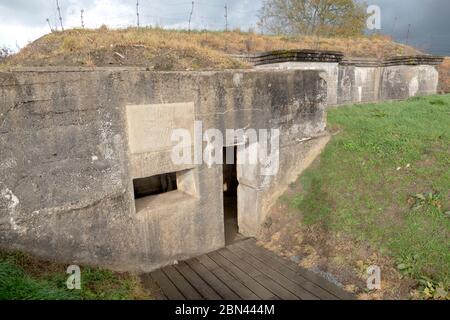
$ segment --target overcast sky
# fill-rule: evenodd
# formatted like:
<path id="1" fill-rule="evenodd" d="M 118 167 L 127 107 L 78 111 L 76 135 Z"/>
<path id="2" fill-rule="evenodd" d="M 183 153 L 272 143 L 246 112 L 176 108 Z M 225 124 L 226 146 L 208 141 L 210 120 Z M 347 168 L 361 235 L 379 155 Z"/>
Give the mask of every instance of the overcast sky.
<path id="1" fill-rule="evenodd" d="M 379 5 L 381 9 L 382 27 L 382 32 L 393 36 L 398 41 L 407 42 L 432 53 L 450 55 L 450 0 L 363 0 L 368 4 Z M 5 45 L 15 50 L 51 31 L 45 19 L 49 18 L 53 28 L 59 24 L 56 6 L 56 0 L 0 0 L 0 46 Z M 84 9 L 84 20 L 86 27 L 98 27 L 103 24 L 113 27 L 124 27 L 130 25 L 136 25 L 136 0 L 59 0 L 64 28 L 81 27 L 80 9 Z M 228 4 L 228 18 L 230 28 L 239 27 L 244 30 L 255 26 L 257 21 L 257 13 L 263 0 L 195 0 L 194 12 L 192 18 L 192 24 L 193 28 L 210 29 L 223 29 L 225 25 L 224 6 Z M 191 0 L 139 0 L 140 6 L 140 19 L 141 25 L 158 25 L 168 28 L 187 28 L 191 9 Z M 411 26 L 408 38 L 408 25 Z"/>

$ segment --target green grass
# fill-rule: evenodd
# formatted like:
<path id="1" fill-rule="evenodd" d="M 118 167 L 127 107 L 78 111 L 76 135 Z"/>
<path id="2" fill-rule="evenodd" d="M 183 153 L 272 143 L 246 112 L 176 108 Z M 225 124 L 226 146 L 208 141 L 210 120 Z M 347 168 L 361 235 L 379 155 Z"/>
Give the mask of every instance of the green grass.
<path id="1" fill-rule="evenodd" d="M 66 281 L 69 275 L 65 273 L 66 266 L 40 261 L 21 253 L 0 252 L 0 300 L 122 300 L 147 299 L 151 297 L 142 289 L 137 277 L 127 274 L 118 274 L 110 271 L 92 268 L 81 268 L 81 290 L 68 290 L 66 286 Z"/>
<path id="2" fill-rule="evenodd" d="M 334 131 L 340 130 L 323 152 L 319 161 L 298 180 L 304 191 L 293 197 L 290 204 L 301 211 L 303 225 L 320 225 L 331 233 L 344 233 L 356 240 L 368 243 L 394 258 L 402 272 L 417 280 L 428 278 L 449 288 L 450 283 L 450 184 L 450 95 L 411 99 L 403 102 L 346 106 L 330 110 L 328 116 L 329 127 Z"/>

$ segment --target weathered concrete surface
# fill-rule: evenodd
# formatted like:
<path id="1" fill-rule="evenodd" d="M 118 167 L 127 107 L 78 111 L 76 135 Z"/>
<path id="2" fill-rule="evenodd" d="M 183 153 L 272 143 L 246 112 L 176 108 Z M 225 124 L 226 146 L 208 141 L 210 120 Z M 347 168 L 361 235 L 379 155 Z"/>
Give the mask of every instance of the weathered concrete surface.
<path id="1" fill-rule="evenodd" d="M 374 102 L 390 100 L 401 100 L 420 95 L 427 95 L 436 94 L 439 78 L 438 71 L 436 65 L 429 64 L 415 65 L 402 64 L 402 60 L 397 60 L 395 62 L 385 62 L 373 60 L 359 60 L 343 61 L 339 66 L 338 104 L 340 105 L 349 103 Z"/>
<path id="2" fill-rule="evenodd" d="M 260 70 L 309 70 L 324 71 L 325 73 L 324 77 L 327 83 L 327 105 L 336 105 L 338 102 L 338 87 L 339 65 L 337 62 L 300 62 L 285 62 L 268 64 L 260 65 L 255 66 L 255 69 Z"/>
<path id="3" fill-rule="evenodd" d="M 383 68 L 381 79 L 381 100 L 400 100 L 415 96 L 436 94 L 439 80 L 439 73 L 437 67 L 432 65 L 420 65 L 416 66 L 402 65 L 397 66 L 387 66 Z"/>
<path id="4" fill-rule="evenodd" d="M 194 134 L 195 106 L 194 102 L 185 103 L 144 105 L 128 105 L 126 109 L 127 122 L 130 151 L 133 154 L 150 153 L 167 149 L 171 150 L 172 145 L 171 138 L 171 133 L 178 128 L 184 128 L 190 131 L 191 136 Z"/>
<path id="5" fill-rule="evenodd" d="M 376 102 L 380 101 L 405 99 L 418 95 L 425 95 L 436 94 L 439 77 L 437 66 L 443 61 L 443 57 L 427 56 L 429 55 L 396 57 L 384 60 L 361 58 L 343 58 L 343 55 L 335 52 L 303 50 L 288 50 L 283 52 L 265 53 L 255 56 L 247 57 L 247 61 L 253 63 L 255 69 L 272 70 L 323 70 L 326 74 L 328 98 L 327 102 L 328 106 L 341 105 L 352 103 Z"/>
<path id="6" fill-rule="evenodd" d="M 0 247 L 19 249 L 62 262 L 96 265 L 123 271 L 150 271 L 169 264 L 224 247 L 223 194 L 222 166 L 179 165 L 172 163 L 167 145 L 142 122 L 143 129 L 136 131 L 135 123 L 127 113 L 127 106 L 158 107 L 148 112 L 163 112 L 168 121 L 178 121 L 175 114 L 171 117 L 163 111 L 163 105 L 186 104 L 186 112 L 180 120 L 183 126 L 193 102 L 195 120 L 203 121 L 204 128 L 233 129 L 251 127 L 257 129 L 281 128 L 280 175 L 238 194 L 244 198 L 250 198 L 256 190 L 260 203 L 255 204 L 254 219 L 248 219 L 242 229 L 244 233 L 254 234 L 273 200 L 273 194 L 279 193 L 302 165 L 291 151 L 309 154 L 304 140 L 322 135 L 325 129 L 326 84 L 323 74 L 315 71 L 258 72 L 250 71 L 188 73 L 157 73 L 130 68 L 126 69 L 38 69 L 0 73 Z M 177 171 L 178 190 L 152 197 L 134 200 L 132 179 L 145 177 Z M 149 132 L 139 144 L 129 143 L 141 130 Z"/>
<path id="7" fill-rule="evenodd" d="M 371 59 L 353 59 L 342 61 L 339 66 L 339 73 L 337 99 L 338 104 L 345 104 L 357 102 L 373 102 L 379 100 L 381 70 L 379 61 Z"/>

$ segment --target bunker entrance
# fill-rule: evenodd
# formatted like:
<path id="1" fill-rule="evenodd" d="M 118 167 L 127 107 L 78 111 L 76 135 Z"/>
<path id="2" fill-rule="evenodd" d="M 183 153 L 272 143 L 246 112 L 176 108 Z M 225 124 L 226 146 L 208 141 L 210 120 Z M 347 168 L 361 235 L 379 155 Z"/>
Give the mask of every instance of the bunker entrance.
<path id="1" fill-rule="evenodd" d="M 237 149 L 236 145 L 231 147 L 225 147 L 223 153 L 223 188 L 224 210 L 225 237 L 226 245 L 233 243 L 236 239 L 238 234 L 238 186 L 239 184 L 237 176 Z"/>

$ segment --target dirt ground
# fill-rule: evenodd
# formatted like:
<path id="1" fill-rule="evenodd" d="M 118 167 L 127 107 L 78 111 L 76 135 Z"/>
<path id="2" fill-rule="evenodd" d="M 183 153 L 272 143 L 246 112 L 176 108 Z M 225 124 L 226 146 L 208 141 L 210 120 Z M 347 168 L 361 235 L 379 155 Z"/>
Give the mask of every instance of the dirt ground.
<path id="1" fill-rule="evenodd" d="M 414 282 L 404 278 L 397 270 L 393 261 L 380 254 L 368 245 L 363 243 L 359 243 L 344 234 L 334 235 L 322 227 L 301 225 L 301 216 L 290 209 L 287 201 L 280 200 L 278 204 L 274 207 L 264 226 L 260 242 L 264 247 L 296 263 L 300 266 L 320 274 L 363 300 L 380 300 L 384 299 L 393 300 L 399 300 L 409 299 L 414 296 Z M 374 265 L 379 266 L 382 271 L 382 290 L 371 291 L 367 289 L 367 268 Z M 296 194 L 302 191 L 291 187 L 285 196 Z"/>

